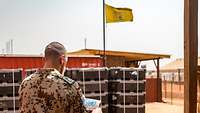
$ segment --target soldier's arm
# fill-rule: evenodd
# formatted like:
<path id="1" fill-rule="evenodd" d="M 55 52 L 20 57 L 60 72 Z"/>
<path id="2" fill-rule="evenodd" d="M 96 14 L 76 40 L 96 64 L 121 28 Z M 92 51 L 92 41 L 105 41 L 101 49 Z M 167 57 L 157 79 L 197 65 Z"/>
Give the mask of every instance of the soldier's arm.
<path id="1" fill-rule="evenodd" d="M 77 95 L 74 101 L 73 107 L 74 109 L 74 113 L 89 113 L 85 110 L 87 109 L 83 106 L 83 103 L 80 96 Z"/>
<path id="2" fill-rule="evenodd" d="M 83 95 L 79 85 L 76 81 L 73 85 L 75 87 L 77 94 L 75 102 L 74 100 L 75 105 L 74 103 L 74 109 L 77 110 L 75 113 L 89 113 L 85 110 L 87 109 L 83 106 L 83 100 L 82 102 Z"/>
<path id="3" fill-rule="evenodd" d="M 72 96 L 71 100 L 74 102 L 72 102 L 73 104 L 69 106 L 72 106 L 73 108 L 73 113 L 88 113 L 86 110 L 86 109 L 83 105 L 82 99 L 83 95 L 80 88 L 79 84 L 73 80 L 67 77 L 63 77 L 64 81 L 70 85 L 72 89 L 71 89 L 73 92 L 73 96 L 71 95 Z"/>

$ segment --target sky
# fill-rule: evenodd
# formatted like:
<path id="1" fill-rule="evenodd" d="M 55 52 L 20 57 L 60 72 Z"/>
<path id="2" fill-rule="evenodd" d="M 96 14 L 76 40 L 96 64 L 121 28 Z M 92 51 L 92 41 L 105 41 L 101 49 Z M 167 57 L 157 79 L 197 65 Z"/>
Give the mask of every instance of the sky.
<path id="1" fill-rule="evenodd" d="M 102 0 L 0 0 L 0 53 L 2 53 L 2 49 L 6 49 L 6 42 L 13 38 L 14 44 L 14 54 L 42 54 L 45 46 L 52 41 L 57 41 L 65 45 L 68 51 L 72 51 L 82 49 L 84 48 L 84 39 L 87 38 L 87 48 L 99 49 L 103 49 L 102 36 L 102 25 L 102 4 L 103 6 Z M 106 24 L 106 50 L 115 50 L 135 52 L 139 52 L 163 54 L 167 54 L 171 55 L 171 60 L 183 57 L 183 4 L 184 0 L 106 0 L 106 3 L 115 7 L 127 7 L 133 9 L 134 21 L 132 22 Z M 163 60 L 163 65 L 170 60 Z"/>

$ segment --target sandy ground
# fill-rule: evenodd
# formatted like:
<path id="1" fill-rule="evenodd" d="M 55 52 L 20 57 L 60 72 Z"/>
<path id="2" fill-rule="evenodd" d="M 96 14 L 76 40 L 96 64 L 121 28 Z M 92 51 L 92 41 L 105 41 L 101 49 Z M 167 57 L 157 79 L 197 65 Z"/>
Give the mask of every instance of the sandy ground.
<path id="1" fill-rule="evenodd" d="M 146 112 L 147 113 L 184 113 L 184 109 L 183 105 L 172 104 L 168 103 L 159 103 L 155 102 L 157 103 L 146 103 L 146 110 L 145 108 Z"/>
<path id="2" fill-rule="evenodd" d="M 182 99 L 172 98 L 174 99 L 168 98 L 163 98 L 162 100 L 166 103 L 176 105 L 184 106 L 184 100 Z"/>

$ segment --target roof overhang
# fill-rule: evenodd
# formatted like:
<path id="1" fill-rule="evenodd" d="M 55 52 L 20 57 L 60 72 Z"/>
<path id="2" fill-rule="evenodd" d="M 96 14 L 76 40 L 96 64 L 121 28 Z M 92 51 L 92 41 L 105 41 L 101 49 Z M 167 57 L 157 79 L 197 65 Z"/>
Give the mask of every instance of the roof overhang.
<path id="1" fill-rule="evenodd" d="M 106 56 L 111 56 L 122 57 L 126 58 L 126 61 L 141 61 L 152 60 L 157 59 L 170 58 L 170 55 L 158 54 L 143 53 L 131 52 L 114 51 L 106 50 L 105 52 Z M 103 50 L 89 49 L 84 49 L 80 50 L 72 52 L 69 52 L 66 54 L 71 55 L 98 55 L 102 56 L 104 55 L 104 51 Z"/>

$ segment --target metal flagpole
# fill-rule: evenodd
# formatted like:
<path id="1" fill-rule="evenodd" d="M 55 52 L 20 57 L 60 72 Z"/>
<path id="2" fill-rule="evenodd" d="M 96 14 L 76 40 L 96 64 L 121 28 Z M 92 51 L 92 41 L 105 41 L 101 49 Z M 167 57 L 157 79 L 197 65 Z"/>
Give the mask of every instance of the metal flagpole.
<path id="1" fill-rule="evenodd" d="M 106 22 L 105 17 L 106 16 L 105 11 L 105 0 L 103 0 L 103 65 L 105 68 L 106 64 L 106 56 L 105 51 L 106 47 L 105 42 L 106 44 L 105 39 L 106 38 L 105 31 L 105 26 Z"/>

